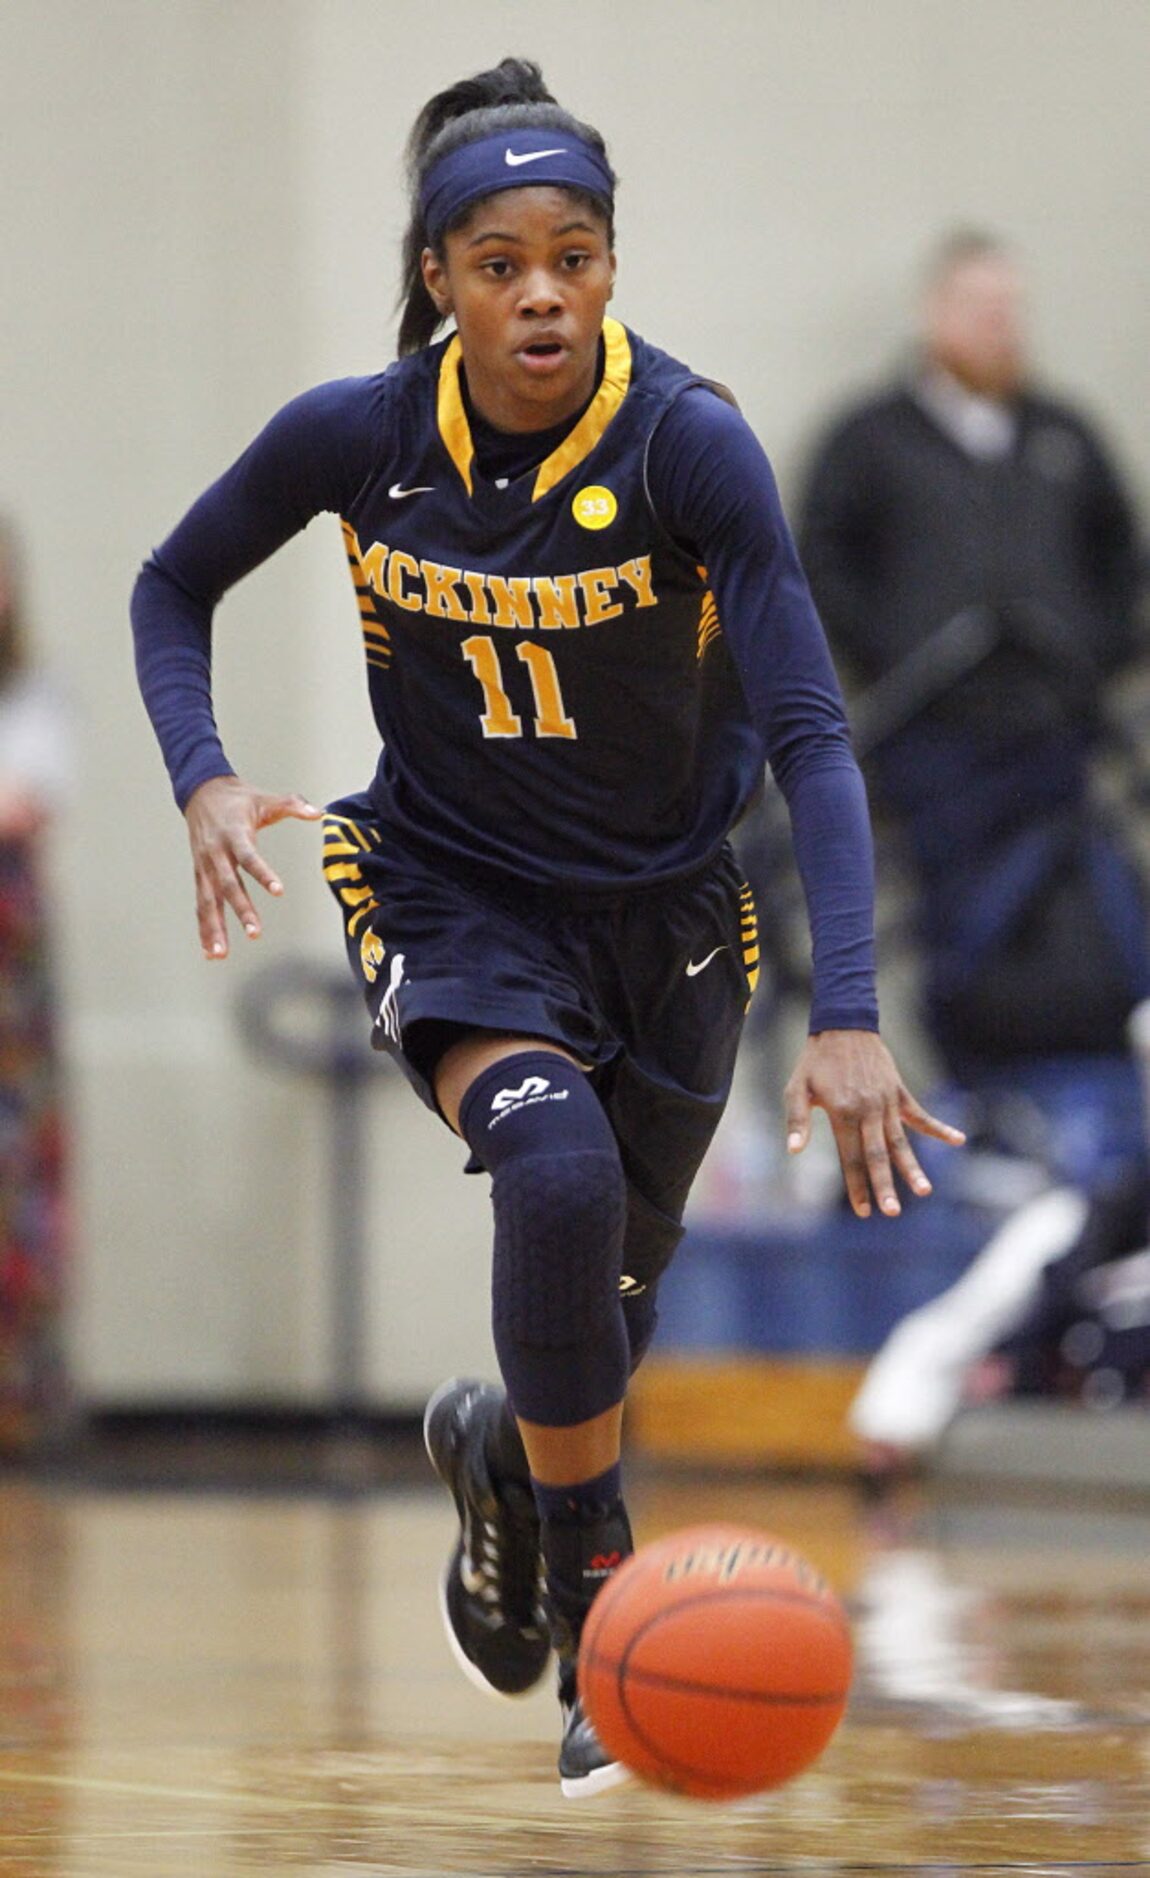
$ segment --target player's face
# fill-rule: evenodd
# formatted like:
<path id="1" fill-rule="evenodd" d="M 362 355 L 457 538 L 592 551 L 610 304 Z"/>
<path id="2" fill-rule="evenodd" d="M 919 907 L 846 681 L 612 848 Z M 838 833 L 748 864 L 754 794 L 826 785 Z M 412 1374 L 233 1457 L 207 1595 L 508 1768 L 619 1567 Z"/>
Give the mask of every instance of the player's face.
<path id="1" fill-rule="evenodd" d="M 587 206 L 561 188 L 535 186 L 501 192 L 480 204 L 465 226 L 446 235 L 442 260 L 426 249 L 423 258 L 424 280 L 440 312 L 454 317 L 462 346 L 469 393 L 481 415 L 501 430 L 530 431 L 548 428 L 577 411 L 593 392 L 598 373 L 598 347 L 604 314 L 614 283 L 615 265 L 604 222 Z"/>

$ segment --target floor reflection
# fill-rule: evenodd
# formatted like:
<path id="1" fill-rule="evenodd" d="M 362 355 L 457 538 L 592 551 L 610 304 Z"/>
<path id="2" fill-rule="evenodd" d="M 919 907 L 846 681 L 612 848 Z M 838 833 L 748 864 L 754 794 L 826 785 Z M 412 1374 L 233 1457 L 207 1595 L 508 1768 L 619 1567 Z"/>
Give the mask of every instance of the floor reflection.
<path id="1" fill-rule="evenodd" d="M 632 1788 L 581 1806 L 560 1801 L 554 1777 L 557 1722 L 550 1690 L 517 1704 L 488 1704 L 459 1679 L 438 1630 L 434 1588 L 450 1523 L 438 1495 L 408 1490 L 346 1502 L 154 1494 L 113 1496 L 0 1484 L 0 1873 L 36 1878 L 238 1878 L 253 1872 L 422 1878 L 441 1873 L 571 1878 L 573 1874 L 837 1873 L 1150 1871 L 1150 1586 L 1145 1512 L 913 1503 L 892 1518 L 863 1513 L 847 1487 L 678 1479 L 643 1481 L 633 1499 L 641 1537 L 718 1515 L 784 1533 L 839 1585 L 854 1614 L 859 1668 L 849 1716 L 819 1765 L 789 1787 L 736 1807 L 707 1807 Z"/>

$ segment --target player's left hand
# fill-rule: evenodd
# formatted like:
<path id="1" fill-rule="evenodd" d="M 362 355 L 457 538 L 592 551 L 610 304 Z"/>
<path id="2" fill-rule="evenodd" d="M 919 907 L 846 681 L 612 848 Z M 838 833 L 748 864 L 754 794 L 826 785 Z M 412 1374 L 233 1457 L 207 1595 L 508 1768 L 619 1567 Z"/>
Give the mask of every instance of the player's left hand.
<path id="1" fill-rule="evenodd" d="M 906 1088 L 890 1053 L 877 1032 L 860 1030 L 829 1030 L 808 1036 L 785 1090 L 786 1140 L 788 1153 L 800 1153 L 809 1140 L 812 1110 L 821 1106 L 831 1123 L 850 1204 L 858 1217 L 865 1218 L 872 1212 L 872 1196 L 884 1215 L 895 1216 L 902 1212 L 893 1176 L 897 1170 L 915 1195 L 928 1196 L 932 1186 L 913 1153 L 905 1132 L 908 1127 L 957 1147 L 966 1140 L 963 1132 L 928 1114 Z"/>

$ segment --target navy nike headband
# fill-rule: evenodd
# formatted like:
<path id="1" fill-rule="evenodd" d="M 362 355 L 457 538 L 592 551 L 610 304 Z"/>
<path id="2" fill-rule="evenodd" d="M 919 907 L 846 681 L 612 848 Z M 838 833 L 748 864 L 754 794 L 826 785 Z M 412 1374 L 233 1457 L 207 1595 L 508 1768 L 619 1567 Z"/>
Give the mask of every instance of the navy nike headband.
<path id="1" fill-rule="evenodd" d="M 614 199 L 614 178 L 603 156 L 583 139 L 564 131 L 531 128 L 487 136 L 453 150 L 433 164 L 421 183 L 420 205 L 429 242 L 434 245 L 462 207 L 490 194 L 527 185 L 544 185 L 575 188 L 602 198 L 610 210 Z"/>

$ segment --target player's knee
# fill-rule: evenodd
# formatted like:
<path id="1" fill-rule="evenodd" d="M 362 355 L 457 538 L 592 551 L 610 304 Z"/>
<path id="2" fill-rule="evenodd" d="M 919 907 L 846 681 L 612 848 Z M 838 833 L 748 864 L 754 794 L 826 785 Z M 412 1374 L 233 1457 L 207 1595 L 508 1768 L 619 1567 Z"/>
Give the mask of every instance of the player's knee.
<path id="1" fill-rule="evenodd" d="M 623 1399 L 630 1367 L 629 1346 L 620 1291 L 621 1258 L 627 1189 L 614 1142 L 609 1148 L 555 1146 L 533 1155 L 514 1156 L 498 1165 L 493 1174 L 494 1245 L 492 1287 L 492 1329 L 501 1371 L 517 1415 L 546 1426 L 572 1426 L 593 1418 Z"/>
<path id="2" fill-rule="evenodd" d="M 560 1349 L 593 1342 L 619 1317 L 619 1285 L 626 1190 L 617 1154 L 593 1149 L 536 1156 L 502 1166 L 494 1176 L 495 1248 L 493 1276 L 493 1307 L 496 1332 L 536 1349 Z"/>
<path id="3" fill-rule="evenodd" d="M 626 1183 L 614 1134 L 593 1089 L 575 1065 L 553 1053 L 533 1052 L 504 1060 L 477 1078 L 461 1106 L 461 1122 L 470 1147 L 491 1173 L 495 1226 L 493 1316 L 497 1346 L 521 1345 L 530 1350 L 565 1350 L 618 1336 L 621 1265 L 628 1204 Z"/>

